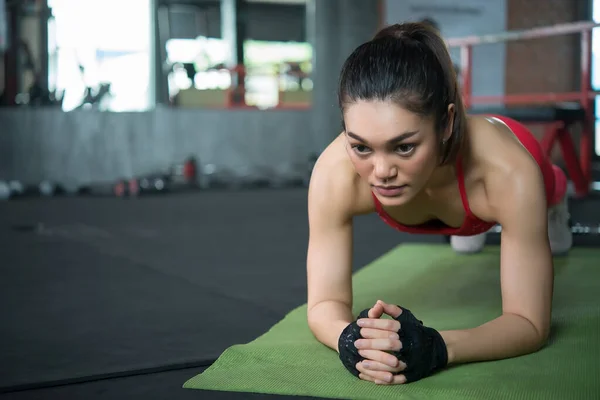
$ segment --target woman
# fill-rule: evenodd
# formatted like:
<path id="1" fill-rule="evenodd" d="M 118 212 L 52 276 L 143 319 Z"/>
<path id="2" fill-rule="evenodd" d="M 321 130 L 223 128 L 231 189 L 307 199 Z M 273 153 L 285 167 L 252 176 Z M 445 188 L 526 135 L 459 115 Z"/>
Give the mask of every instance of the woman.
<path id="1" fill-rule="evenodd" d="M 549 335 L 553 286 L 553 254 L 565 254 L 572 245 L 566 202 L 566 179 L 561 170 L 549 163 L 533 135 L 517 122 L 498 116 L 466 116 L 452 63 L 444 42 L 434 30 L 424 24 L 406 23 L 385 28 L 351 54 L 342 68 L 339 86 L 339 102 L 343 118 L 343 131 L 321 155 L 314 168 L 309 190 L 309 218 L 310 234 L 307 259 L 308 291 L 308 324 L 319 341 L 340 353 L 340 358 L 348 370 L 359 378 L 381 384 L 398 384 L 422 379 L 451 364 L 500 359 L 535 352 L 543 346 Z M 425 326 L 407 309 L 380 301 L 355 319 L 352 314 L 351 255 L 353 216 L 377 212 L 385 222 L 399 230 L 407 232 L 451 235 L 453 247 L 459 251 L 479 251 L 483 246 L 485 232 L 497 223 L 501 225 L 501 279 L 503 312 L 501 316 L 480 326 L 462 330 L 440 332 Z M 380 318 L 385 313 L 394 319 Z"/>

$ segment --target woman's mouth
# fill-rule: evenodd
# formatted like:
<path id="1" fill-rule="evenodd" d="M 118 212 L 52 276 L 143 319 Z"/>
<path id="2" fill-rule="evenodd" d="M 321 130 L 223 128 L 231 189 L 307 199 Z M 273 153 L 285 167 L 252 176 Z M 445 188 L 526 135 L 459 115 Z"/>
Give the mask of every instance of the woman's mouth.
<path id="1" fill-rule="evenodd" d="M 374 188 L 377 192 L 379 194 L 385 197 L 395 197 L 399 196 L 404 193 L 404 192 L 407 187 L 407 185 L 403 185 L 399 186 L 374 186 Z"/>

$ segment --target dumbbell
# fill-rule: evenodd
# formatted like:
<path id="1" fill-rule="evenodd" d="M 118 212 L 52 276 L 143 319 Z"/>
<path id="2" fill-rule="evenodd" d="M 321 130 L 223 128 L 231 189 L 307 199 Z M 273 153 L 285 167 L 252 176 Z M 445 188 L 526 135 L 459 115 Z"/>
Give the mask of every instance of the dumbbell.
<path id="1" fill-rule="evenodd" d="M 25 187 L 24 186 L 20 181 L 16 180 L 13 180 L 8 183 L 9 188 L 11 192 L 11 197 L 14 196 L 20 196 L 24 195 L 25 191 Z"/>
<path id="2" fill-rule="evenodd" d="M 198 179 L 198 184 L 201 189 L 207 189 L 211 188 L 216 180 L 215 177 L 217 172 L 217 168 L 215 164 L 205 164 L 201 170 Z"/>
<path id="3" fill-rule="evenodd" d="M 583 235 L 600 235 L 600 223 L 587 223 L 577 222 L 572 224 L 571 228 L 572 234 Z M 500 225 L 495 225 L 489 232 L 497 233 L 501 233 L 502 229 Z"/>
<path id="4" fill-rule="evenodd" d="M 25 187 L 20 181 L 16 180 L 12 180 L 7 182 L 5 181 L 0 181 L 0 201 L 4 200 L 8 200 L 15 197 L 19 197 L 25 195 Z"/>
<path id="5" fill-rule="evenodd" d="M 600 224 L 596 223 L 597 224 L 582 223 L 576 222 L 578 223 L 573 224 L 571 228 L 573 234 L 580 235 L 600 235 Z"/>
<path id="6" fill-rule="evenodd" d="M 11 196 L 11 191 L 10 187 L 8 183 L 4 181 L 0 181 L 0 201 L 5 200 L 9 200 Z"/>
<path id="7" fill-rule="evenodd" d="M 38 190 L 40 195 L 47 197 L 51 197 L 55 195 L 57 190 L 57 185 L 50 181 L 42 181 L 38 186 Z"/>
<path id="8" fill-rule="evenodd" d="M 167 182 L 165 178 L 161 176 L 149 176 L 139 179 L 138 191 L 142 194 L 157 193 L 164 192 L 167 188 Z"/>

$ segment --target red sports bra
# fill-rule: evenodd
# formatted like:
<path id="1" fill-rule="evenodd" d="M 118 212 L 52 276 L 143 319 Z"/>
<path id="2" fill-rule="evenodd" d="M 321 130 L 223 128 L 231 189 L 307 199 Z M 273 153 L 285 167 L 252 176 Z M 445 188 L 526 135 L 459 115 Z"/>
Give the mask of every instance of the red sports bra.
<path id="1" fill-rule="evenodd" d="M 418 225 L 404 225 L 393 219 L 384 209 L 374 193 L 372 193 L 378 215 L 390 226 L 400 231 L 409 233 L 420 234 L 435 234 L 461 236 L 470 236 L 486 232 L 497 224 L 496 223 L 484 221 L 475 216 L 471 211 L 468 202 L 464 181 L 464 175 L 460 158 L 458 158 L 456 167 L 458 184 L 462 202 L 465 212 L 465 217 L 461 226 L 457 228 L 449 226 L 438 220 L 434 220 Z"/>

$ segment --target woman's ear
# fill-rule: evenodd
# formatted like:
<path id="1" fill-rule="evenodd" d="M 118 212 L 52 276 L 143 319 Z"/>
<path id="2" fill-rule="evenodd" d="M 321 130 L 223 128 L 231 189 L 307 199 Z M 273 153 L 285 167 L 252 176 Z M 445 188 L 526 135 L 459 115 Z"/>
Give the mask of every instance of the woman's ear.
<path id="1" fill-rule="evenodd" d="M 454 122 L 455 114 L 455 105 L 452 103 L 448 105 L 447 114 L 447 120 L 446 129 L 444 133 L 442 141 L 445 143 L 449 140 L 452 135 L 453 131 Z"/>

